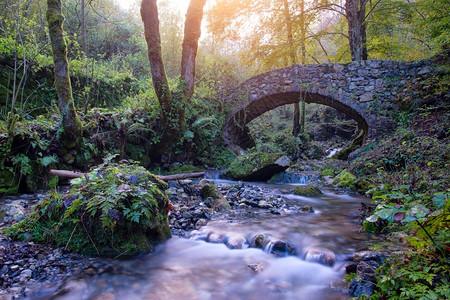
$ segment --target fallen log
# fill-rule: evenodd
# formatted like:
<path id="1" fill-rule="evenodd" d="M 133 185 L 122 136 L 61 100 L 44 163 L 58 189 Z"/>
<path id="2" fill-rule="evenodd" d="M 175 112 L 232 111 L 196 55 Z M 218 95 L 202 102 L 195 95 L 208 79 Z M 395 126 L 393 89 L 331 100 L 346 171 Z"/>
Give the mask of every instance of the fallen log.
<path id="1" fill-rule="evenodd" d="M 186 173 L 171 175 L 156 175 L 157 178 L 164 181 L 180 180 L 183 179 L 194 178 L 203 177 L 205 173 L 206 172 L 198 172 L 194 173 Z M 54 175 L 62 177 L 71 178 L 76 178 L 84 176 L 88 179 L 88 174 L 86 173 L 77 172 L 65 170 L 59 170 L 51 169 L 49 172 L 50 175 Z"/>
<path id="2" fill-rule="evenodd" d="M 87 173 L 76 172 L 67 170 L 59 170 L 51 169 L 49 172 L 50 175 L 54 175 L 62 177 L 71 178 L 77 178 L 83 176 L 87 176 Z"/>
<path id="3" fill-rule="evenodd" d="M 170 175 L 156 175 L 160 180 L 167 181 L 178 180 L 183 179 L 194 178 L 203 177 L 205 174 L 205 172 L 198 172 L 194 173 L 186 173 Z"/>

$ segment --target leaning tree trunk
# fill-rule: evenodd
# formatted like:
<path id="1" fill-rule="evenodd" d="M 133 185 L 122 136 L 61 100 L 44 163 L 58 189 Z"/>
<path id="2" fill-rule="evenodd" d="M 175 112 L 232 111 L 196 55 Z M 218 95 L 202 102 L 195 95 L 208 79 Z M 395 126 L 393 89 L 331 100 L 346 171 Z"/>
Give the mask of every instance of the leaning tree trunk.
<path id="1" fill-rule="evenodd" d="M 180 133 L 184 129 L 185 119 L 185 104 L 192 96 L 194 89 L 195 67 L 195 61 L 201 29 L 201 22 L 203 15 L 203 10 L 206 0 L 191 0 L 189 6 L 186 16 L 182 54 L 182 65 L 181 84 L 182 88 L 180 92 L 172 93 L 169 88 L 168 82 L 162 58 L 161 40 L 160 36 L 158 11 L 157 6 L 157 0 L 142 0 L 141 7 L 141 16 L 144 24 L 145 36 L 148 48 L 148 55 L 150 63 L 153 83 L 162 111 L 162 135 L 158 144 L 154 146 L 154 150 L 151 154 L 153 159 L 159 159 L 172 143 L 176 141 Z"/>
<path id="2" fill-rule="evenodd" d="M 352 61 L 367 60 L 366 30 L 365 15 L 365 7 L 367 3 L 367 0 L 347 0 L 345 4 L 346 15 L 348 24 L 348 35 Z"/>
<path id="3" fill-rule="evenodd" d="M 64 39 L 63 29 L 64 17 L 61 8 L 61 0 L 47 0 L 47 18 L 49 30 L 49 35 L 51 40 L 54 64 L 55 87 L 58 99 L 59 108 L 61 116 L 63 131 L 60 137 L 64 148 L 69 149 L 77 149 L 81 144 L 82 130 L 82 126 L 75 109 L 72 93 L 67 56 L 67 46 Z"/>

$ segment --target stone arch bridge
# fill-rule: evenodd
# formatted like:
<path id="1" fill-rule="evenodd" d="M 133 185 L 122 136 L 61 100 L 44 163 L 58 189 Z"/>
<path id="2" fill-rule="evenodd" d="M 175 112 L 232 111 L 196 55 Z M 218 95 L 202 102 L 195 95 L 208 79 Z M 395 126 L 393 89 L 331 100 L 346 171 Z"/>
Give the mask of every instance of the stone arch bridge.
<path id="1" fill-rule="evenodd" d="M 249 133 L 247 124 L 264 113 L 280 106 L 297 102 L 302 98 L 307 103 L 315 103 L 329 106 L 345 113 L 355 120 L 364 134 L 364 140 L 373 138 L 392 129 L 392 117 L 397 105 L 399 93 L 419 75 L 429 74 L 432 70 L 429 61 L 413 62 L 404 62 L 373 60 L 344 64 L 294 65 L 264 73 L 251 78 L 229 91 L 225 96 L 225 100 L 232 108 L 232 112 L 227 119 L 225 124 L 224 137 L 226 145 L 236 153 L 253 146 L 254 142 Z"/>

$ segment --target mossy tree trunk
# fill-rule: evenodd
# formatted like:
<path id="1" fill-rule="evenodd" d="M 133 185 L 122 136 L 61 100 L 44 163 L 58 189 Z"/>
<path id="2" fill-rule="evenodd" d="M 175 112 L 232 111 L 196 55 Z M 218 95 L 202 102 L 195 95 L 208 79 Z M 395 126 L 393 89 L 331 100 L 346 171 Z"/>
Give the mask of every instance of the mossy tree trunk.
<path id="1" fill-rule="evenodd" d="M 187 11 L 185 24 L 183 45 L 182 50 L 181 75 L 180 89 L 176 92 L 170 91 L 162 57 L 161 41 L 159 27 L 159 21 L 157 4 L 157 0 L 142 0 L 141 5 L 141 16 L 144 24 L 145 36 L 148 48 L 148 55 L 150 63 L 153 83 L 160 105 L 162 112 L 162 135 L 158 144 L 153 147 L 155 151 L 152 154 L 153 159 L 159 159 L 169 146 L 176 141 L 180 133 L 184 130 L 185 122 L 185 103 L 189 101 L 193 94 L 194 89 L 195 69 L 195 59 L 197 54 L 198 42 L 201 32 L 201 23 L 203 16 L 203 10 L 206 0 L 191 0 Z"/>
<path id="2" fill-rule="evenodd" d="M 64 148 L 69 149 L 78 149 L 81 143 L 82 126 L 75 109 L 72 93 L 67 55 L 67 46 L 64 37 L 63 27 L 64 19 L 61 8 L 61 0 L 47 0 L 47 19 L 52 48 L 54 65 L 55 88 L 57 93 L 59 109 L 61 114 L 61 119 L 63 131 L 60 137 Z"/>

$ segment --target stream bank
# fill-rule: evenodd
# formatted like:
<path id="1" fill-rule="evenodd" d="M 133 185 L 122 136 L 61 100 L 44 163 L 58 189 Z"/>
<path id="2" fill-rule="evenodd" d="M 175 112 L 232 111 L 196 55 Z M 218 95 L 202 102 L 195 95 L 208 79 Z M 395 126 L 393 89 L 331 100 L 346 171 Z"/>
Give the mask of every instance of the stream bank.
<path id="1" fill-rule="evenodd" d="M 138 280 L 141 289 L 153 293 L 161 288 L 163 281 L 158 281 L 161 285 L 150 284 L 148 276 L 152 278 L 160 275 L 174 285 L 176 279 L 193 288 L 186 296 L 196 299 L 224 298 L 230 295 L 241 297 L 260 294 L 260 299 L 269 299 L 268 295 L 285 299 L 298 299 L 298 295 L 304 295 L 305 299 L 345 299 L 349 297 L 345 285 L 340 278 L 346 272 L 364 272 L 360 262 L 377 261 L 381 257 L 362 253 L 357 260 L 352 258 L 354 253 L 367 250 L 367 242 L 373 238 L 358 232 L 360 217 L 357 211 L 363 198 L 339 194 L 332 190 L 323 189 L 324 194 L 318 197 L 301 197 L 290 193 L 295 184 L 244 183 L 219 180 L 204 180 L 200 183 L 189 180 L 182 180 L 170 183 L 167 192 L 172 204 L 169 220 L 174 238 L 160 245 L 155 253 L 127 260 L 100 259 L 68 253 L 63 249 L 55 249 L 49 246 L 10 242 L 3 235 L 1 242 L 5 255 L 2 259 L 2 298 L 20 297 L 74 299 L 81 295 L 88 297 L 108 295 L 117 299 L 138 299 L 144 295 L 129 290 L 129 284 Z M 207 200 L 199 196 L 201 184 L 214 183 L 233 209 L 229 212 L 213 213 Z M 26 210 L 43 195 L 36 195 L 5 200 L 20 205 Z M 170 292 L 165 287 L 163 292 L 151 299 L 169 299 L 176 296 L 177 291 L 184 295 L 178 288 Z M 304 284 L 305 277 L 310 272 L 321 274 Z M 375 264 L 364 263 L 367 273 L 374 271 Z M 226 285 L 243 285 L 248 287 L 229 290 Z M 210 259 L 204 266 L 196 266 L 195 261 Z M 297 266 L 286 273 L 284 264 Z M 145 265 L 156 274 L 147 275 L 150 271 L 142 269 Z M 358 284 L 353 290 L 364 290 Z M 193 276 L 196 270 L 204 275 Z M 256 287 L 263 284 L 264 289 Z"/>

